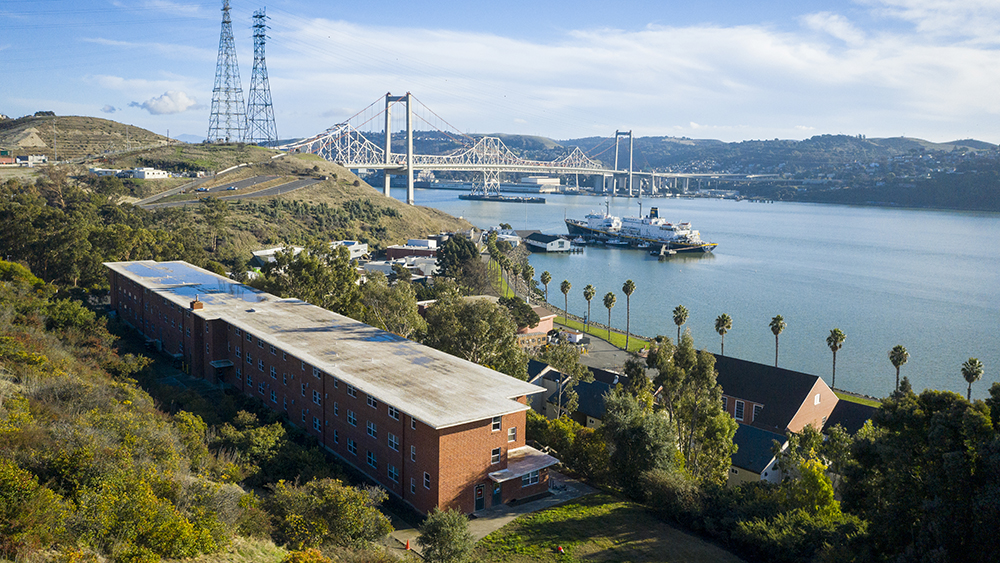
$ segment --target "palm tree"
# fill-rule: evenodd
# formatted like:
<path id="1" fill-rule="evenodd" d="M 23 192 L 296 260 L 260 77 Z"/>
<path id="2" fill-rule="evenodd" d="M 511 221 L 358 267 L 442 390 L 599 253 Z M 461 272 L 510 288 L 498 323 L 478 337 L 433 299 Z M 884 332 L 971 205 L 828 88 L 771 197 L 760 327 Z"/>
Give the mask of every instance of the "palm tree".
<path id="1" fill-rule="evenodd" d="M 686 323 L 688 316 L 688 310 L 682 305 L 678 305 L 673 311 L 673 319 L 678 328 L 677 342 L 679 346 L 681 335 L 681 326 Z"/>
<path id="2" fill-rule="evenodd" d="M 551 274 L 547 271 L 543 271 L 540 277 L 540 280 L 543 284 L 545 288 L 545 299 L 548 303 L 548 283 L 550 283 L 552 279 Z"/>
<path id="3" fill-rule="evenodd" d="M 963 376 L 969 385 L 968 388 L 967 400 L 971 401 L 971 385 L 982 377 L 984 370 L 983 364 L 976 358 L 970 358 L 965 362 L 964 362 L 961 369 Z"/>
<path id="4" fill-rule="evenodd" d="M 564 280 L 561 282 L 560 289 L 564 296 L 564 310 L 565 322 L 569 323 L 568 322 L 568 294 L 571 288 L 571 284 L 568 280 Z"/>
<path id="5" fill-rule="evenodd" d="M 629 341 L 630 319 L 630 295 L 634 292 L 636 287 L 632 279 L 628 279 L 623 285 L 622 290 L 627 299 L 627 310 L 626 333 L 626 343 L 625 350 L 628 350 Z"/>
<path id="6" fill-rule="evenodd" d="M 889 352 L 889 357 L 890 361 L 896 370 L 896 384 L 895 389 L 899 390 L 899 377 L 900 367 L 908 362 L 909 355 L 905 347 L 901 345 L 895 345 Z"/>
<path id="7" fill-rule="evenodd" d="M 777 367 L 778 359 L 778 336 L 787 326 L 781 315 L 778 315 L 773 318 L 769 324 L 771 330 L 775 337 L 775 367 Z"/>
<path id="8" fill-rule="evenodd" d="M 596 295 L 596 290 L 593 285 L 589 284 L 583 289 L 583 294 L 586 300 L 588 305 L 587 320 L 587 328 L 589 328 L 589 321 L 591 317 L 591 302 L 592 298 Z"/>
<path id="9" fill-rule="evenodd" d="M 715 322 L 715 330 L 719 333 L 722 338 L 721 343 L 721 355 L 724 355 L 724 336 L 732 327 L 732 320 L 730 316 L 724 313 L 718 317 Z"/>
<path id="10" fill-rule="evenodd" d="M 530 264 L 526 263 L 522 267 L 522 279 L 525 283 L 526 293 L 526 303 L 531 298 L 533 285 L 534 268 Z"/>
<path id="11" fill-rule="evenodd" d="M 604 306 L 608 309 L 608 339 L 610 342 L 611 334 L 611 309 L 615 306 L 616 300 L 615 294 L 613 292 L 609 292 L 603 297 L 603 302 Z"/>
<path id="12" fill-rule="evenodd" d="M 837 351 L 841 349 L 846 336 L 839 328 L 834 328 L 830 333 L 826 341 L 833 354 L 833 367 L 831 388 L 835 388 L 836 358 Z"/>

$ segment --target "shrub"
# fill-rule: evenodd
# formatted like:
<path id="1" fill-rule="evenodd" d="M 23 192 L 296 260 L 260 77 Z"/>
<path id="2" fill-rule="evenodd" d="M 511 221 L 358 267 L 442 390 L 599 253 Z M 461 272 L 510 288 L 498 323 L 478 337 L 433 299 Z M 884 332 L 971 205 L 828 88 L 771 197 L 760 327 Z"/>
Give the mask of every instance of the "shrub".
<path id="1" fill-rule="evenodd" d="M 332 563 L 331 559 L 325 556 L 316 548 L 307 548 L 309 549 L 291 551 L 282 559 L 282 563 Z"/>
<path id="2" fill-rule="evenodd" d="M 454 510 L 446 510 L 434 509 L 420 527 L 420 534 L 417 539 L 417 543 L 423 548 L 423 557 L 428 561 L 436 563 L 454 563 L 463 560 L 471 551 L 475 544 L 474 539 L 468 528 L 468 522 L 464 515 Z"/>

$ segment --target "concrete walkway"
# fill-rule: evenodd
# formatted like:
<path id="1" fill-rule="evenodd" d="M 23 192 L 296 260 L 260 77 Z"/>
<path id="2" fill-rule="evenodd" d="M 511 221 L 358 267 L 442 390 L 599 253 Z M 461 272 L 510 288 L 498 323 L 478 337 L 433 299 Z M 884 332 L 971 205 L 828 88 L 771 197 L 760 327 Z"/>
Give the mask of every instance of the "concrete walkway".
<path id="1" fill-rule="evenodd" d="M 555 506 L 576 498 L 594 493 L 596 489 L 550 469 L 550 496 L 515 506 L 502 505 L 475 512 L 469 522 L 469 530 L 477 542 L 489 534 L 501 528 L 519 516 Z M 415 541 L 420 532 L 415 528 L 393 516 L 392 524 L 396 529 L 390 536 L 397 545 L 388 545 L 391 551 L 404 551 L 408 540 L 410 549 L 420 556 L 420 548 Z"/>

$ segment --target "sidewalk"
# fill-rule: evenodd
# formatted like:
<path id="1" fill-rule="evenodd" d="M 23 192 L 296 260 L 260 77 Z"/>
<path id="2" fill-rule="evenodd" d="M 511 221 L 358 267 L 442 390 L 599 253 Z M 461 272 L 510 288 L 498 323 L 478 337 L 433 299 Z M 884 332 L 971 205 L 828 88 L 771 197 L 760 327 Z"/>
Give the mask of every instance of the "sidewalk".
<path id="1" fill-rule="evenodd" d="M 550 471 L 550 496 L 515 506 L 504 505 L 493 507 L 474 513 L 469 522 L 469 530 L 477 542 L 489 534 L 499 529 L 519 516 L 548 508 L 597 491 L 591 487 L 555 471 Z M 394 517 L 392 523 L 396 530 L 390 535 L 398 544 L 389 546 L 391 551 L 404 551 L 408 539 L 410 550 L 420 555 L 420 549 L 416 542 L 419 531 Z"/>

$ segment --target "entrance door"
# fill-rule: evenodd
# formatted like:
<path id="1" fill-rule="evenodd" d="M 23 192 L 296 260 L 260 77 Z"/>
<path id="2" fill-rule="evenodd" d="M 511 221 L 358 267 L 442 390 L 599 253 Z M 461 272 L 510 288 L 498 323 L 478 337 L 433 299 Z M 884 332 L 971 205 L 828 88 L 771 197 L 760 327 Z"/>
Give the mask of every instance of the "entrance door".
<path id="1" fill-rule="evenodd" d="M 481 484 L 475 486 L 475 510 L 477 511 L 481 510 L 485 508 L 485 486 Z"/>
<path id="2" fill-rule="evenodd" d="M 493 488 L 493 493 L 492 506 L 497 506 L 502 504 L 502 491 L 500 483 L 494 483 Z"/>

